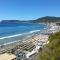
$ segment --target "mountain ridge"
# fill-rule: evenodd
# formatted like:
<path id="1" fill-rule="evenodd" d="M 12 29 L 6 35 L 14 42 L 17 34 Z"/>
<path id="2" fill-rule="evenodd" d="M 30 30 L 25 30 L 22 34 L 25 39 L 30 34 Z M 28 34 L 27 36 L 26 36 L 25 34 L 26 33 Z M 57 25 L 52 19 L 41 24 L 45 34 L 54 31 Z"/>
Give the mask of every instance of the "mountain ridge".
<path id="1" fill-rule="evenodd" d="M 50 22 L 48 23 L 53 22 L 60 22 L 60 17 L 56 17 L 48 16 L 44 16 L 46 17 L 42 17 L 32 21 L 33 22 L 37 23 L 42 22 L 40 23 L 46 22 Z"/>
<path id="2" fill-rule="evenodd" d="M 49 22 L 47 23 L 54 22 L 60 22 L 60 17 L 54 17 L 50 16 L 46 16 L 44 17 L 38 18 L 34 20 L 30 20 L 26 21 L 22 20 L 24 21 L 18 20 L 4 20 L 0 21 L 0 23 L 18 23 L 25 22 L 38 23 L 45 23 Z"/>

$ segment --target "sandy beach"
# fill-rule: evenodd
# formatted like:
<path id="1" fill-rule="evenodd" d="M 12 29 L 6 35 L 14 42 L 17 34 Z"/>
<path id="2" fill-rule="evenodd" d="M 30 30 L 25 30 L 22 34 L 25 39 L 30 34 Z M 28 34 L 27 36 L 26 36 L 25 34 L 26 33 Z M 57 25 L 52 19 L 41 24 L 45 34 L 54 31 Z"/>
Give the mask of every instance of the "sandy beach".
<path id="1" fill-rule="evenodd" d="M 10 44 L 12 44 L 2 45 L 2 46 L 0 46 L 0 56 L 2 56 L 2 55 L 5 56 L 3 55 L 4 53 L 8 53 L 8 54 L 11 53 L 12 49 L 15 50 L 13 54 L 15 55 L 15 51 L 17 51 L 19 49 L 19 50 L 22 50 L 22 51 L 26 49 L 28 49 L 28 51 L 27 52 L 29 52 L 29 54 L 28 55 L 34 51 L 35 54 L 39 50 L 40 46 L 44 46 L 45 44 L 47 44 L 48 41 L 48 38 L 50 33 L 48 32 L 49 34 L 43 34 L 39 32 L 37 34 L 35 34 L 33 36 L 29 36 L 27 38 L 25 38 L 21 41 L 21 40 L 15 42 Z M 57 32 L 56 28 L 54 31 L 56 31 Z M 47 29 L 46 31 L 48 30 L 49 31 L 49 29 Z M 30 50 L 32 50 L 32 52 Z M 7 56 L 7 54 L 5 54 Z M 36 45 L 39 44 L 39 45 Z M 5 60 L 5 57 L 4 57 Z M 36 50 L 36 49 L 38 49 Z M 15 57 L 13 56 L 13 57 Z M 46 32 L 47 33 L 47 32 Z M 53 33 L 53 32 L 52 32 Z M 35 49 L 35 50 L 34 50 Z M 9 55 L 8 55 L 9 56 Z"/>
<path id="2" fill-rule="evenodd" d="M 38 40 L 42 41 L 40 40 L 46 40 L 48 37 L 48 35 L 40 34 L 38 35 L 37 35 L 27 39 L 28 40 L 22 42 L 26 42 L 32 42 L 32 43 L 36 41 L 40 41 Z"/>
<path id="3" fill-rule="evenodd" d="M 19 45 L 22 43 L 24 44 L 25 43 L 30 44 L 28 43 L 33 43 L 37 41 L 46 40 L 48 37 L 48 35 L 40 34 L 38 35 L 37 35 L 24 39 L 26 40 L 16 42 L 14 43 L 1 46 L 0 47 L 0 53 L 4 52 L 8 50 L 10 50 Z"/>
<path id="4" fill-rule="evenodd" d="M 47 32 L 44 33 L 50 33 L 48 34 L 43 34 L 39 32 L 37 33 L 32 36 L 27 36 L 29 37 L 22 39 L 24 40 L 19 40 L 13 43 L 5 45 L 0 46 L 0 53 L 4 52 L 8 50 L 10 50 L 19 45 L 22 43 L 22 44 L 27 43 L 27 44 L 32 43 L 34 44 L 35 42 L 40 41 L 47 42 L 49 34 L 51 33 Z M 50 29 L 45 29 L 46 31 L 50 31 Z M 55 30 L 53 31 L 57 31 L 55 27 L 54 28 Z M 52 27 L 53 27 L 53 26 L 52 25 Z M 57 26 L 56 25 L 56 27 L 57 27 Z M 51 29 L 52 29 L 52 28 L 51 27 Z M 44 31 L 43 30 L 43 32 L 44 32 Z M 53 32 L 52 31 L 52 33 L 53 33 Z"/>

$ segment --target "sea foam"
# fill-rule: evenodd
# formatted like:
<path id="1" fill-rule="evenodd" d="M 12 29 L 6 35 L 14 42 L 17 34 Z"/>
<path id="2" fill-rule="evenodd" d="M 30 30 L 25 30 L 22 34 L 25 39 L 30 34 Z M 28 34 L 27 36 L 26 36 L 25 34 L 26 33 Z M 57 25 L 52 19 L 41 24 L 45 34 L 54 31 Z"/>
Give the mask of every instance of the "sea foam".
<path id="1" fill-rule="evenodd" d="M 31 31 L 27 33 L 18 34 L 9 36 L 1 37 L 0 39 L 12 38 L 15 37 L 27 34 L 29 34 L 40 31 L 41 30 L 33 30 L 35 31 Z"/>

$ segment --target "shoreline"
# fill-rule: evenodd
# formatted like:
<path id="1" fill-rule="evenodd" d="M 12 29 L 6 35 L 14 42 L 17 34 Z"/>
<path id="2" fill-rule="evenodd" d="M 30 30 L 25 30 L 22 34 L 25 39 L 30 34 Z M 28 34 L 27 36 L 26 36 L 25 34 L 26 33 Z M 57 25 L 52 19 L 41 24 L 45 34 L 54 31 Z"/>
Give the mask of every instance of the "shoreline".
<path id="1" fill-rule="evenodd" d="M 29 43 L 27 44 L 31 43 L 35 44 L 35 42 L 40 41 L 44 41 L 42 42 L 46 41 L 47 43 L 48 37 L 50 35 L 42 33 L 41 32 L 40 30 L 39 32 L 35 33 L 34 32 L 32 36 L 29 36 L 25 38 L 22 40 L 15 41 L 13 44 L 12 41 L 10 45 L 9 43 L 6 45 L 7 44 L 0 46 L 0 52 L 1 54 L 4 50 L 5 51 L 9 49 L 12 49 L 17 46 L 21 44 L 22 43 Z M 46 31 L 50 29 L 45 28 L 47 29 L 42 30 L 42 31 L 46 30 Z M 48 33 L 50 34 L 49 31 Z"/>
<path id="2" fill-rule="evenodd" d="M 0 53 L 4 51 L 5 50 L 12 49 L 16 46 L 20 45 L 22 43 L 31 43 L 29 42 L 33 43 L 38 40 L 42 40 L 41 36 L 42 37 L 46 35 L 38 33 L 36 34 L 32 35 L 34 36 L 29 36 L 23 39 L 24 40 L 20 40 L 13 42 L 10 43 L 12 44 L 7 43 L 7 45 L 5 44 L 1 46 L 0 47 Z"/>
<path id="3" fill-rule="evenodd" d="M 13 41 L 13 40 L 9 42 L 6 43 L 0 44 L 0 47 L 1 45 L 7 45 L 7 44 L 14 43 L 14 42 L 18 42 L 19 40 L 23 40 L 29 36 L 32 35 L 40 31 L 40 30 L 33 30 L 33 31 L 30 31 L 26 33 L 22 33 L 22 34 L 15 34 L 15 35 L 11 35 L 11 36 L 5 36 L 5 37 L 1 37 L 0 40 L 4 40 L 5 39 L 6 40 L 7 39 L 7 40 L 13 38 L 15 39 L 15 36 L 16 38 L 18 37 L 19 38 Z M 23 37 L 25 37 L 23 38 Z M 20 36 L 21 35 L 21 36 Z M 22 37 L 22 38 L 21 37 Z M 20 39 L 21 38 L 21 39 Z"/>
<path id="4" fill-rule="evenodd" d="M 11 42 L 5 43 L 1 45 L 0 46 L 1 46 L 4 45 L 2 46 L 12 44 L 20 42 L 22 42 L 26 41 L 26 40 L 38 35 L 42 34 L 40 30 L 35 30 L 37 31 L 33 30 L 35 31 L 31 31 L 32 34 L 27 33 L 30 34 L 24 38 L 20 40 L 18 40 Z M 44 29 L 41 31 L 44 31 L 45 27 Z M 44 33 L 43 35 L 45 35 Z"/>

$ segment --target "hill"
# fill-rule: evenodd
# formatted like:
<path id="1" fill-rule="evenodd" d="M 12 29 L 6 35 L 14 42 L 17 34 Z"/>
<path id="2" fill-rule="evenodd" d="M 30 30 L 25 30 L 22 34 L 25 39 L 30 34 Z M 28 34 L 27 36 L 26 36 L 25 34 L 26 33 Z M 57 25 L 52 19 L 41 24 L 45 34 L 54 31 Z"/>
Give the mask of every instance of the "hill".
<path id="1" fill-rule="evenodd" d="M 39 19 L 25 21 L 26 20 L 22 21 L 24 20 L 4 20 L 0 21 L 0 25 L 2 23 L 19 23 L 23 22 L 27 23 L 25 22 L 29 23 L 27 22 L 34 23 L 45 23 L 56 22 L 60 22 L 60 17 L 56 17 L 46 16 L 47 17 L 37 18 Z"/>
<path id="2" fill-rule="evenodd" d="M 35 20 L 34 20 L 30 22 L 39 23 L 43 23 L 50 22 L 48 23 L 53 22 L 60 22 L 60 17 L 55 17 L 47 16 L 45 17 L 39 18 Z"/>
<path id="3" fill-rule="evenodd" d="M 14 20 L 2 20 L 1 22 L 0 20 L 0 24 L 14 24 L 17 23 L 15 24 L 22 23 L 26 22 L 26 21 Z"/>
<path id="4" fill-rule="evenodd" d="M 60 60 L 60 32 L 56 32 L 58 33 L 55 33 L 49 36 L 49 39 L 48 39 L 50 43 L 48 45 L 44 46 L 42 50 L 39 54 L 38 60 Z"/>

